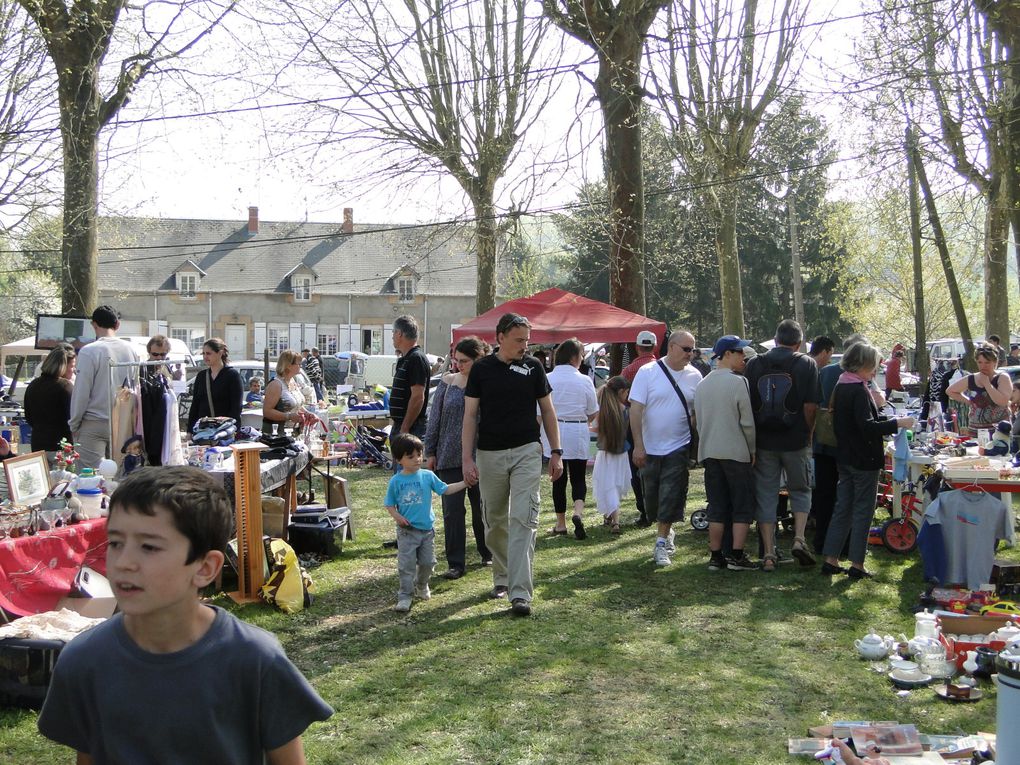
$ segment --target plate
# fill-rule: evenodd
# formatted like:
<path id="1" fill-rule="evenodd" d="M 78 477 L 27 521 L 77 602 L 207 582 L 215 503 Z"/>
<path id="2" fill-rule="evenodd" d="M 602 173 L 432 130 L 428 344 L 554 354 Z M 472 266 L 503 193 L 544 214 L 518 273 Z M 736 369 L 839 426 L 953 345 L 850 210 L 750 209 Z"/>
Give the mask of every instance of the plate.
<path id="1" fill-rule="evenodd" d="M 904 688 L 914 688 L 923 686 L 932 681 L 932 676 L 926 674 L 921 674 L 915 675 L 912 673 L 908 676 L 900 670 L 894 670 L 888 673 L 888 677 L 899 687 Z"/>
<path id="2" fill-rule="evenodd" d="M 970 697 L 966 698 L 950 697 L 947 692 L 947 686 L 945 684 L 934 687 L 935 694 L 941 698 L 951 702 L 958 702 L 962 703 L 971 702 L 975 702 L 983 698 L 983 692 L 976 687 L 972 688 Z"/>

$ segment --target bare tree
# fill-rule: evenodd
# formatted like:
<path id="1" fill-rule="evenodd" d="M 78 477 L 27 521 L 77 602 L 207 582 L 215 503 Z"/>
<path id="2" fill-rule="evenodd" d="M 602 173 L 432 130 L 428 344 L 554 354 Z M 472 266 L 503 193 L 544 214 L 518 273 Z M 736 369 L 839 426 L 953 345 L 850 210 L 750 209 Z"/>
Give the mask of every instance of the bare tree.
<path id="1" fill-rule="evenodd" d="M 666 16 L 659 50 L 650 53 L 652 75 L 657 84 L 657 97 L 670 121 L 676 138 L 674 145 L 691 181 L 703 187 L 714 218 L 724 332 L 744 334 L 744 321 L 737 239 L 738 181 L 750 163 L 760 128 L 770 106 L 783 94 L 794 74 L 806 4 L 799 0 L 777 0 L 762 14 L 758 0 L 676 0 Z M 793 179 L 796 167 L 785 168 Z"/>
<path id="2" fill-rule="evenodd" d="M 53 202 L 54 195 L 49 185 L 52 170 L 56 169 L 59 145 L 55 140 L 57 111 L 53 89 L 55 75 L 42 40 L 20 6 L 12 2 L 2 2 L 0 6 L 0 71 L 5 76 L 0 91 L 0 207 L 8 213 L 0 223 L 0 233 L 16 227 L 35 211 Z"/>
<path id="3" fill-rule="evenodd" d="M 984 252 L 985 332 L 1009 336 L 1007 246 L 1010 222 L 1009 201 L 1009 114 L 1006 78 L 1009 54 L 995 30 L 969 0 L 950 0 L 919 4 L 915 11 L 921 21 L 923 68 L 936 109 L 938 124 L 937 138 L 946 163 L 984 197 L 986 204 Z"/>
<path id="4" fill-rule="evenodd" d="M 542 0 L 543 12 L 562 30 L 591 48 L 598 58 L 598 73 L 592 84 L 603 115 L 606 174 L 609 198 L 609 228 L 610 234 L 609 267 L 610 303 L 641 314 L 645 313 L 644 196 L 642 172 L 641 107 L 645 92 L 641 82 L 641 65 L 646 33 L 660 11 L 670 0 L 625 0 L 597 2 L 590 0 Z M 611 363 L 614 369 L 619 367 L 618 350 Z"/>
<path id="5" fill-rule="evenodd" d="M 325 142 L 347 142 L 361 150 L 374 177 L 407 181 L 425 174 L 446 174 L 455 180 L 472 205 L 477 263 L 476 310 L 480 313 L 495 306 L 497 251 L 502 229 L 497 203 L 502 184 L 524 150 L 526 134 L 548 105 L 556 78 L 548 71 L 554 51 L 546 44 L 546 20 L 527 15 L 527 0 L 348 0 L 331 6 L 287 0 L 306 38 L 297 60 L 331 73 L 353 96 L 338 108 L 323 104 L 319 109 L 332 117 Z M 522 204 L 520 199 L 508 202 L 511 209 Z"/>
<path id="6" fill-rule="evenodd" d="M 56 69 L 60 130 L 63 149 L 64 191 L 61 267 L 62 307 L 65 312 L 86 313 L 97 303 L 99 136 L 124 105 L 140 81 L 167 61 L 184 54 L 216 27 L 233 7 L 236 0 L 150 0 L 131 7 L 126 0 L 17 0 L 33 20 Z M 116 74 L 108 74 L 104 65 L 119 28 L 125 24 L 121 13 L 128 14 L 130 32 L 117 45 L 131 50 L 120 59 Z"/>

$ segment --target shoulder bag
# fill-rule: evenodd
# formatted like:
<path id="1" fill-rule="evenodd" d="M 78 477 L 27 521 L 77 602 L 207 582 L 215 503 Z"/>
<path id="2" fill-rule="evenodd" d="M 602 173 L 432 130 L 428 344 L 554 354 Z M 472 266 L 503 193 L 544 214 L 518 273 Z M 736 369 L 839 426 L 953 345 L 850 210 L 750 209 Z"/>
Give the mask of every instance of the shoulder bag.
<path id="1" fill-rule="evenodd" d="M 211 372 L 207 369 L 205 372 L 206 376 L 205 381 L 207 396 L 207 400 L 209 411 L 209 416 L 216 417 L 214 409 L 213 398 L 211 388 Z"/>
<path id="2" fill-rule="evenodd" d="M 833 448 L 837 448 L 837 442 L 834 427 L 834 423 L 832 407 L 834 402 L 835 388 L 834 388 L 827 407 L 819 407 L 816 412 L 814 436 L 817 443 L 823 445 Z"/>
<path id="3" fill-rule="evenodd" d="M 699 436 L 691 415 L 688 403 L 685 396 L 673 377 L 667 369 L 663 361 L 660 358 L 656 363 L 668 380 L 674 389 L 680 400 L 686 415 L 690 432 L 690 442 L 688 446 L 688 451 L 689 455 L 693 455 L 692 459 L 696 460 L 698 451 Z"/>

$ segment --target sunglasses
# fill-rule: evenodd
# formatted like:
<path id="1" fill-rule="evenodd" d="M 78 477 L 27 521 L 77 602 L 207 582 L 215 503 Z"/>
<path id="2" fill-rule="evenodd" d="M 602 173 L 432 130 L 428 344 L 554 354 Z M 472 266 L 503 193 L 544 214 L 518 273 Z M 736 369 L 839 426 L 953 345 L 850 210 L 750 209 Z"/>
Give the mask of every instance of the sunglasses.
<path id="1" fill-rule="evenodd" d="M 686 353 L 691 353 L 696 349 L 692 346 L 678 346 L 680 349 Z"/>
<path id="2" fill-rule="evenodd" d="M 503 323 L 501 323 L 501 327 L 496 328 L 498 333 L 505 333 L 514 328 L 520 326 L 530 326 L 528 320 L 522 316 L 517 316 Z"/>

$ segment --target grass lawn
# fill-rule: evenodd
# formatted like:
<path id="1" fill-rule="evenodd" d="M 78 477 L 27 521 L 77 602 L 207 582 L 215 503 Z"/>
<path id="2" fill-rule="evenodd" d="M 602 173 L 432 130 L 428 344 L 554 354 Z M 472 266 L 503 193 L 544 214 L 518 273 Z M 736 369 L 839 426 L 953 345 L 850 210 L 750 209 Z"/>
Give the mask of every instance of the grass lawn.
<path id="1" fill-rule="evenodd" d="M 806 736 L 808 726 L 838 719 L 900 720 L 929 733 L 992 731 L 995 725 L 994 690 L 984 702 L 949 706 L 926 688 L 898 698 L 887 678 L 856 657 L 852 642 L 873 626 L 882 633 L 913 633 L 912 609 L 922 588 L 920 556 L 897 557 L 874 547 L 869 561 L 875 580 L 851 583 L 845 576 L 829 580 L 792 562 L 774 573 L 707 571 L 707 535 L 683 526 L 677 536 L 678 551 L 673 567 L 658 570 L 652 563 L 653 531 L 626 525 L 621 536 L 611 537 L 592 510 L 586 541 L 544 535 L 553 522 L 548 483 L 543 487 L 543 519 L 535 565 L 535 614 L 526 620 L 508 616 L 506 602 L 488 600 L 491 576 L 469 548 L 467 576 L 451 583 L 434 577 L 432 601 L 415 603 L 409 616 L 392 613 L 396 584 L 395 554 L 380 545 L 394 533 L 381 503 L 387 477 L 379 468 L 348 472 L 357 536 L 338 559 L 311 571 L 319 593 L 312 608 L 292 617 L 264 606 L 233 607 L 224 596 L 215 601 L 278 635 L 290 656 L 337 712 L 330 721 L 312 726 L 304 737 L 309 763 L 630 763 L 755 764 L 810 761 L 786 755 L 786 738 Z M 0 762 L 15 765 L 53 765 L 72 761 L 72 754 L 38 736 L 34 711 L 0 710 Z M 689 510 L 705 504 L 700 470 L 693 473 Z M 624 520 L 636 518 L 632 499 L 624 505 Z M 437 573 L 445 570 L 439 531 Z M 1020 561 L 1020 552 L 1010 548 L 999 555 Z M 789 532 L 780 543 L 789 550 Z"/>

